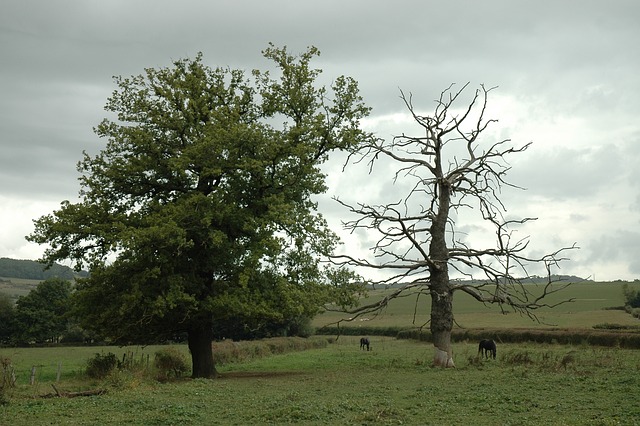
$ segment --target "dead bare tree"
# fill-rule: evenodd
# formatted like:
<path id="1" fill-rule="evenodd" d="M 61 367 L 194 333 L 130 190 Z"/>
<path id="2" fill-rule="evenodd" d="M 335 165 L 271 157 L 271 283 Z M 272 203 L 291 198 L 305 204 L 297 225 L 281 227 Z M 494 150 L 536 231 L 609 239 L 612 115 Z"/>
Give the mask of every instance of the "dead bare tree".
<path id="1" fill-rule="evenodd" d="M 373 138 L 350 158 L 356 161 L 368 161 L 370 173 L 381 158 L 391 159 L 399 164 L 393 180 L 409 180 L 413 186 L 404 197 L 397 202 L 383 205 L 351 204 L 336 199 L 358 218 L 342 224 L 352 232 L 362 229 L 378 231 L 379 238 L 373 248 L 374 260 L 367 260 L 347 254 L 334 256 L 334 263 L 375 269 L 387 274 L 376 283 L 398 288 L 383 299 L 350 311 L 353 317 L 378 312 L 393 299 L 416 290 L 431 297 L 430 328 L 435 349 L 434 366 L 454 367 L 450 334 L 454 323 L 453 310 L 453 295 L 455 291 L 463 291 L 482 303 L 499 304 L 502 310 L 511 309 L 536 319 L 535 310 L 547 305 L 544 298 L 569 284 L 554 282 L 552 271 L 563 258 L 564 251 L 576 248 L 575 244 L 540 257 L 528 257 L 529 237 L 517 239 L 514 231 L 521 225 L 536 218 L 505 220 L 506 209 L 499 197 L 504 186 L 515 187 L 504 179 L 510 167 L 505 157 L 526 151 L 531 143 L 514 148 L 508 139 L 487 144 L 479 140 L 495 120 L 486 118 L 488 94 L 494 89 L 480 86 L 467 103 L 461 100 L 468 83 L 458 90 L 452 85 L 441 93 L 433 115 L 421 116 L 416 111 L 410 97 L 401 92 L 401 98 L 424 134 L 417 136 L 399 135 L 389 141 Z M 495 230 L 495 246 L 484 249 L 472 248 L 456 234 L 456 217 L 463 212 L 477 214 Z M 542 288 L 525 284 L 531 264 L 545 265 L 546 278 Z M 450 271 L 456 271 L 465 280 L 450 280 Z"/>

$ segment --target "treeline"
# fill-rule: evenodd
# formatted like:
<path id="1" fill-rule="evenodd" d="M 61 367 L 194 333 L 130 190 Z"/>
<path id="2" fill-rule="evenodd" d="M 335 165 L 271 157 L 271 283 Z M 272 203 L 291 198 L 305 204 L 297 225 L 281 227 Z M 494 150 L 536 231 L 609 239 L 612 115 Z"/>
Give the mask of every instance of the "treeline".
<path id="1" fill-rule="evenodd" d="M 572 275 L 562 275 L 554 274 L 549 277 L 533 275 L 529 277 L 521 278 L 521 284 L 544 284 L 551 280 L 552 282 L 565 283 L 572 283 L 591 282 L 591 280 Z M 488 283 L 486 280 L 460 280 L 459 284 L 476 285 Z M 397 284 L 393 285 L 387 285 L 383 288 L 398 288 L 403 286 L 405 284 Z M 369 285 L 369 288 L 377 288 L 375 286 Z M 382 288 L 384 286 L 376 286 Z"/>
<path id="2" fill-rule="evenodd" d="M 453 342 L 477 342 L 483 339 L 492 339 L 500 343 L 529 343 L 564 344 L 579 345 L 584 344 L 598 346 L 619 347 L 640 349 L 640 329 L 633 328 L 625 329 L 617 329 L 613 326 L 608 330 L 605 325 L 598 329 L 560 329 L 556 328 L 542 329 L 453 329 L 451 337 Z M 402 339 L 409 339 L 432 342 L 432 334 L 427 330 L 414 328 L 410 329 L 399 327 L 339 327 L 327 327 L 317 331 L 324 335 L 387 336 Z"/>
<path id="3" fill-rule="evenodd" d="M 71 281 L 55 277 L 45 280 L 26 295 L 19 297 L 14 306 L 11 299 L 7 294 L 0 292 L 0 344 L 7 345 L 21 345 L 52 343 L 60 343 L 64 338 L 73 341 L 83 341 L 86 337 L 71 316 L 71 300 L 72 288 Z"/>
<path id="4" fill-rule="evenodd" d="M 132 344 L 160 344 L 170 342 L 181 342 L 186 340 L 186 332 L 178 332 L 168 337 L 149 337 L 142 341 L 129 340 L 122 342 L 113 342 L 84 327 L 86 323 L 75 308 L 74 283 L 70 280 L 55 277 L 44 280 L 26 295 L 19 297 L 14 303 L 9 294 L 0 291 L 0 345 L 13 346 L 45 345 L 52 344 L 111 344 L 115 343 Z M 253 322 L 251 317 L 244 317 L 236 315 L 232 319 L 215 321 L 212 335 L 215 339 L 248 340 L 276 337 L 309 337 L 314 333 L 310 318 L 304 316 L 276 319 L 259 323 Z"/>
<path id="5" fill-rule="evenodd" d="M 625 307 L 626 312 L 630 314 L 636 318 L 640 318 L 640 291 L 634 289 L 628 284 L 623 284 L 623 293 L 625 297 L 626 302 Z"/>
<path id="6" fill-rule="evenodd" d="M 0 277 L 15 278 L 37 280 L 44 280 L 52 278 L 60 278 L 66 280 L 72 280 L 79 276 L 82 277 L 89 275 L 86 271 L 76 272 L 71 268 L 63 265 L 55 264 L 50 268 L 46 270 L 46 265 L 32 260 L 21 260 L 6 258 L 0 258 Z"/>

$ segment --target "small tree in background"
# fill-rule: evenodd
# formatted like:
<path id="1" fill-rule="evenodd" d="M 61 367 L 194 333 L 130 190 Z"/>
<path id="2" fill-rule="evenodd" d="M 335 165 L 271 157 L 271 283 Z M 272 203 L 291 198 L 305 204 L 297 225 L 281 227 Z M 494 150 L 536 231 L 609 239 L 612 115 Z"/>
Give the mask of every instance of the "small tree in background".
<path id="1" fill-rule="evenodd" d="M 0 344 L 4 344 L 8 343 L 11 338 L 13 331 L 13 327 L 15 315 L 15 308 L 10 296 L 4 292 L 0 292 Z"/>
<path id="2" fill-rule="evenodd" d="M 12 340 L 23 343 L 34 342 L 38 343 L 51 342 L 57 343 L 68 328 L 69 320 L 68 314 L 71 309 L 71 282 L 60 278 L 51 278 L 42 282 L 34 289 L 24 296 L 19 297 L 16 303 L 15 317 Z"/>
<path id="3" fill-rule="evenodd" d="M 627 283 L 625 283 L 622 288 L 625 301 L 625 310 L 635 318 L 640 318 L 640 291 L 634 289 Z"/>
<path id="4" fill-rule="evenodd" d="M 435 351 L 433 365 L 454 367 L 450 333 L 453 326 L 453 296 L 456 291 L 465 292 L 481 303 L 498 303 L 502 309 L 509 308 L 535 318 L 534 310 L 546 305 L 545 297 L 562 289 L 565 285 L 553 285 L 551 269 L 562 260 L 561 253 L 572 247 L 565 247 L 543 256 L 528 257 L 528 238 L 517 238 L 514 231 L 533 218 L 509 220 L 502 216 L 506 209 L 500 198 L 502 186 L 512 186 L 504 180 L 509 167 L 505 159 L 510 155 L 524 152 L 530 146 L 514 147 L 506 140 L 483 143 L 482 139 L 489 125 L 495 121 L 485 117 L 489 92 L 483 85 L 476 90 L 469 103 L 458 106 L 466 85 L 456 92 L 452 85 L 439 96 L 434 113 L 424 116 L 416 111 L 411 98 L 402 94 L 402 99 L 421 131 L 417 136 L 401 134 L 390 141 L 371 139 L 361 148 L 359 161 L 368 160 L 372 171 L 379 159 L 385 158 L 397 163 L 398 168 L 393 180 L 409 183 L 407 195 L 383 205 L 341 203 L 359 218 L 345 223 L 345 228 L 352 231 L 363 229 L 378 232 L 379 238 L 373 249 L 375 262 L 346 254 L 335 257 L 336 263 L 371 269 L 386 274 L 376 283 L 400 288 L 383 299 L 350 311 L 355 317 L 382 309 L 393 299 L 413 290 L 431 297 L 430 327 Z M 465 214 L 476 214 L 495 230 L 495 245 L 491 247 L 470 247 L 458 229 L 460 224 L 455 221 Z M 541 288 L 524 284 L 531 264 L 542 264 L 547 272 L 547 282 Z M 450 275 L 453 271 L 469 279 L 464 281 L 452 281 Z"/>

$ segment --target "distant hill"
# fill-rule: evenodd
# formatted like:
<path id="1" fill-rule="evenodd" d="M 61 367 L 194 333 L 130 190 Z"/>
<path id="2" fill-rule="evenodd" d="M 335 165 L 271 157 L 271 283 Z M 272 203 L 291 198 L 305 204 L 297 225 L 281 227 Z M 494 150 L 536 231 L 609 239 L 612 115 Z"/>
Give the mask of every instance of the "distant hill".
<path id="1" fill-rule="evenodd" d="M 569 275 L 551 275 L 551 280 L 555 282 L 562 283 L 571 283 L 592 282 L 591 278 L 585 279 L 577 276 Z M 527 278 L 520 279 L 522 284 L 544 284 L 548 282 L 548 277 L 543 277 L 534 275 Z M 460 280 L 455 282 L 459 284 L 477 285 L 487 283 L 487 280 Z M 396 285 L 382 286 L 375 286 L 381 288 L 400 288 L 405 284 L 394 284 Z"/>
<path id="2" fill-rule="evenodd" d="M 44 280 L 56 277 L 68 280 L 72 280 L 78 277 L 88 276 L 87 272 L 83 271 L 79 273 L 74 271 L 71 267 L 55 264 L 50 268 L 45 270 L 45 265 L 36 261 L 28 260 L 20 260 L 5 258 L 0 258 L 0 277 L 11 278 L 16 278 L 34 280 Z"/>

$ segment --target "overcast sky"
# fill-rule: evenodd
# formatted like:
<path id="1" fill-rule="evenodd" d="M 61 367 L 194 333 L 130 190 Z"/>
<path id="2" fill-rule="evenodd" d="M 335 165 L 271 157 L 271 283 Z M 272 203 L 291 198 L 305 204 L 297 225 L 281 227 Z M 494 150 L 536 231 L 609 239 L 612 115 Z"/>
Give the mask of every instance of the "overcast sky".
<path id="1" fill-rule="evenodd" d="M 385 138 L 414 129 L 399 98 L 399 89 L 412 93 L 415 107 L 428 113 L 442 90 L 452 83 L 498 86 L 489 99 L 496 137 L 509 137 L 516 146 L 533 141 L 531 149 L 513 159 L 509 180 L 528 190 L 504 194 L 509 216 L 535 216 L 539 220 L 523 229 L 531 238 L 531 248 L 540 253 L 576 243 L 580 248 L 558 272 L 603 280 L 640 278 L 640 48 L 640 1 L 623 1 L 424 1 L 291 1 L 39 0 L 2 0 L 0 22 L 0 257 L 37 260 L 44 248 L 24 240 L 33 229 L 32 220 L 57 209 L 62 200 L 77 200 L 78 188 L 76 165 L 84 150 L 95 154 L 105 144 L 91 130 L 103 118 L 106 99 L 115 88 L 112 75 L 138 75 L 147 67 L 166 67 L 174 60 L 203 53 L 206 64 L 249 70 L 269 65 L 260 52 L 271 42 L 297 53 L 314 44 L 323 54 L 314 62 L 328 82 L 340 74 L 356 78 L 366 103 L 374 109 L 365 126 Z M 329 197 L 366 201 L 393 195 L 392 176 L 377 169 L 371 177 L 356 169 L 343 176 L 328 166 L 330 188 L 320 207 L 337 229 L 343 212 Z M 347 240 L 347 249 L 366 249 L 373 237 Z"/>

